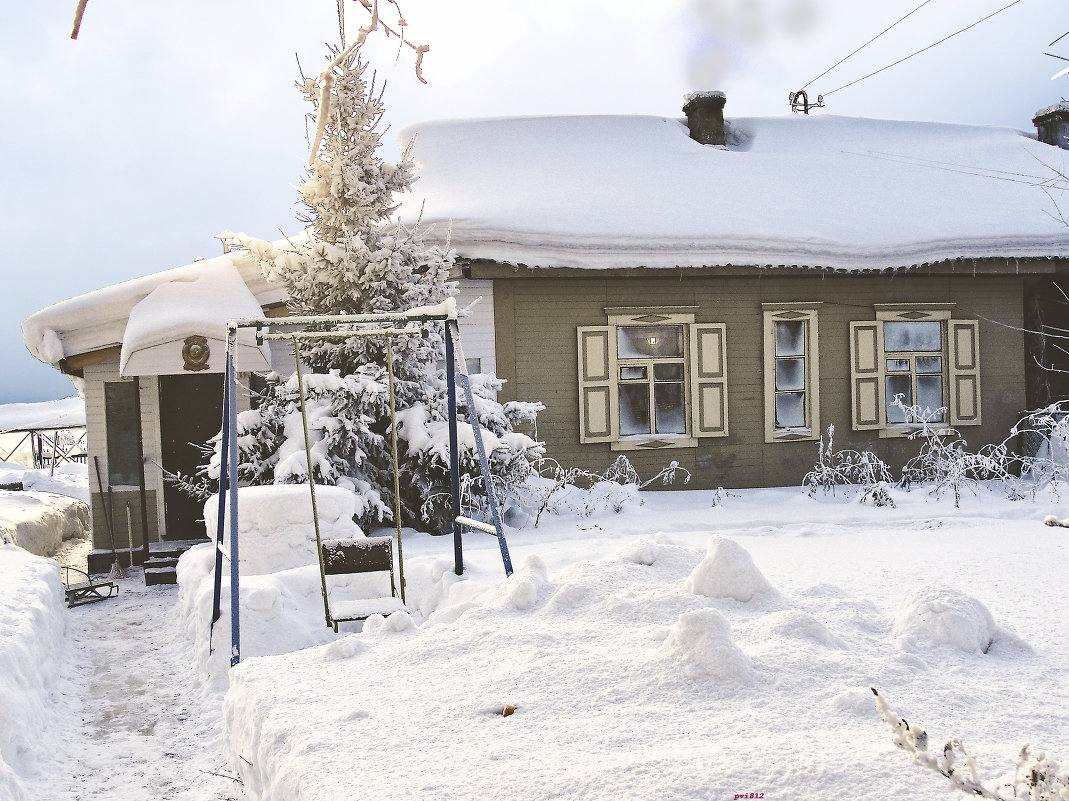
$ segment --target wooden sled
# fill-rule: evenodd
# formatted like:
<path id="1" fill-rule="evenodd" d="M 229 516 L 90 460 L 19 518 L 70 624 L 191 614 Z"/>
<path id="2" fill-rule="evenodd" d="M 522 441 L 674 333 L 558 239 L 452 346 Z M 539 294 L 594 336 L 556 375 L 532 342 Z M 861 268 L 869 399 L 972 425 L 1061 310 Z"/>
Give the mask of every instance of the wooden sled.
<path id="1" fill-rule="evenodd" d="M 116 596 L 119 588 L 114 582 L 106 580 L 102 581 L 94 581 L 88 573 L 75 568 L 63 565 L 62 568 L 63 572 L 62 576 L 66 603 L 68 608 L 107 599 Z"/>

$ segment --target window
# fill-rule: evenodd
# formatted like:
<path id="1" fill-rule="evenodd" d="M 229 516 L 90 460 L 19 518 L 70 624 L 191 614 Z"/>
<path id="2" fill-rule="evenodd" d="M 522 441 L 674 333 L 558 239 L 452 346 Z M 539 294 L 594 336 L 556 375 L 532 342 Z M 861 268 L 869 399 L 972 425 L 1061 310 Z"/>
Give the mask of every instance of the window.
<path id="1" fill-rule="evenodd" d="M 764 337 L 765 436 L 766 442 L 774 442 L 817 438 L 820 432 L 818 387 L 817 322 L 817 304 L 795 304 L 763 303 Z"/>
<path id="2" fill-rule="evenodd" d="M 851 373 L 854 429 L 879 429 L 882 437 L 906 434 L 915 427 L 915 421 L 908 420 L 902 407 L 918 406 L 932 422 L 947 422 L 953 426 L 976 425 L 981 423 L 978 357 L 978 322 L 971 320 L 951 319 L 952 304 L 876 305 L 876 321 L 850 323 Z"/>
<path id="3" fill-rule="evenodd" d="M 138 486 L 140 481 L 140 468 L 138 454 L 138 412 L 137 385 L 136 381 L 105 382 L 106 443 L 108 482 L 109 486 Z"/>
<path id="4" fill-rule="evenodd" d="M 726 370 L 724 324 L 695 324 L 693 307 L 621 308 L 606 308 L 609 325 L 578 327 L 580 442 L 610 442 L 615 450 L 696 446 L 698 437 L 727 435 Z"/>

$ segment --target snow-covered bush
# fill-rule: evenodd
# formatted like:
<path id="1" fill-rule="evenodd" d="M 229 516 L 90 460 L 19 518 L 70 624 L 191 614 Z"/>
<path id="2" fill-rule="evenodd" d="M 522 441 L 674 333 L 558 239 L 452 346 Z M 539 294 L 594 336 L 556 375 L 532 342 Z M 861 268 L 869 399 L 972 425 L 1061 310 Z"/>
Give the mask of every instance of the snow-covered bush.
<path id="1" fill-rule="evenodd" d="M 316 80 L 308 79 L 297 85 L 312 104 L 316 128 L 315 147 L 306 179 L 298 188 L 305 209 L 306 235 L 281 246 L 243 235 L 237 237 L 271 280 L 279 281 L 288 293 L 290 310 L 297 315 L 379 314 L 438 304 L 455 294 L 456 286 L 447 280 L 456 255 L 447 247 L 425 245 L 422 232 L 393 220 L 394 193 L 408 190 L 415 177 L 407 149 L 398 165 L 388 164 L 376 155 L 381 136 L 377 128 L 386 108 L 355 49 L 331 52 L 329 68 Z M 387 369 L 388 348 L 384 337 L 354 336 L 306 341 L 301 347 L 301 361 L 311 369 L 305 388 L 314 481 L 348 487 L 364 498 L 361 522 L 367 526 L 392 516 L 394 493 Z M 425 336 L 393 337 L 391 365 L 396 398 L 401 517 L 405 524 L 444 534 L 452 514 L 448 504 L 427 500 L 449 496 L 449 460 L 446 434 L 447 392 L 444 376 L 444 331 L 432 325 Z M 241 480 L 248 483 L 287 483 L 308 481 L 296 380 L 270 383 L 254 411 L 244 413 L 238 423 Z M 532 438 L 513 432 L 513 424 L 533 418 L 540 404 L 499 404 L 494 397 L 502 382 L 494 376 L 472 376 L 471 383 L 477 415 L 487 447 L 495 487 L 506 492 L 530 475 L 530 459 L 542 454 Z M 470 426 L 461 443 L 461 472 L 470 479 L 479 473 Z"/>
<path id="2" fill-rule="evenodd" d="M 803 478 L 803 486 L 808 486 L 810 497 L 818 491 L 834 494 L 837 486 L 849 485 L 860 487 L 859 502 L 870 502 L 876 506 L 895 506 L 889 491 L 894 482 L 889 466 L 871 451 L 833 450 L 834 425 L 829 425 L 827 432 L 828 439 L 826 446 L 822 435 L 818 444 L 818 459 L 813 469 Z"/>
<path id="3" fill-rule="evenodd" d="M 909 435 L 910 440 L 920 439 L 922 443 L 919 454 L 908 461 L 903 468 L 901 484 L 907 488 L 914 483 L 930 484 L 930 493 L 937 497 L 947 488 L 953 492 L 956 507 L 960 505 L 961 492 L 965 487 L 975 492 L 976 482 L 990 480 L 1012 482 L 1015 457 L 1009 452 L 1006 442 L 983 446 L 977 453 L 970 452 L 965 441 L 957 430 L 945 424 L 947 408 L 943 406 L 935 411 L 914 406 L 905 406 L 899 395 L 893 402 L 901 409 L 907 422 L 919 427 Z"/>
<path id="4" fill-rule="evenodd" d="M 913 764 L 940 774 L 950 780 L 953 786 L 964 793 L 998 801 L 1067 801 L 1069 797 L 1069 774 L 1052 758 L 1042 751 L 1038 752 L 1029 764 L 1029 746 L 1025 745 L 1019 753 L 1012 779 L 982 782 L 979 777 L 977 760 L 966 751 L 961 737 L 948 740 L 939 753 L 928 752 L 929 737 L 924 730 L 910 724 L 898 714 L 875 688 L 871 688 L 875 698 L 876 707 L 881 717 L 890 726 L 894 744 L 905 751 Z"/>
<path id="5" fill-rule="evenodd" d="M 637 500 L 637 491 L 657 482 L 670 486 L 682 474 L 682 483 L 689 483 L 692 474 L 674 460 L 649 479 L 643 481 L 627 456 L 621 454 L 604 472 L 600 473 L 577 467 L 564 467 L 555 459 L 544 457 L 533 462 L 534 475 L 530 476 L 522 490 L 525 506 L 536 511 L 534 524 L 536 528 L 544 511 L 560 513 L 566 512 L 589 516 L 602 509 L 610 509 L 618 513 L 628 501 Z"/>
<path id="6" fill-rule="evenodd" d="M 1061 489 L 1069 483 L 1069 402 L 1062 401 L 1026 415 L 1011 430 L 1010 439 L 1017 438 L 1025 453 L 1019 455 L 1020 469 L 1020 488 L 1033 494 L 1042 489 L 1050 489 L 1055 498 L 1059 497 Z"/>

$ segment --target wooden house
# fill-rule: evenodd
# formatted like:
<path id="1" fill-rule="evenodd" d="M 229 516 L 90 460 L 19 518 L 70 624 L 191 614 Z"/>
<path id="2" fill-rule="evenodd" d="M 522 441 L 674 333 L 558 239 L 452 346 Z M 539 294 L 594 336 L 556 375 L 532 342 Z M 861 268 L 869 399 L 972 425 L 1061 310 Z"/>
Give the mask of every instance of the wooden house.
<path id="1" fill-rule="evenodd" d="M 401 137 L 417 136 L 414 155 L 420 178 L 401 215 L 447 226 L 468 277 L 493 282 L 497 373 L 506 380 L 505 398 L 543 402 L 537 434 L 561 463 L 603 468 L 623 451 L 645 476 L 674 460 L 689 469 L 698 488 L 797 485 L 816 461 L 818 439 L 834 424 L 836 448 L 870 449 L 897 467 L 920 448 L 895 397 L 956 428 L 972 447 L 1003 440 L 1023 411 L 1065 395 L 1059 372 L 1067 361 L 1043 334 L 1051 324 L 1069 328 L 1061 277 L 1069 265 L 1069 229 L 1060 209 L 1069 209 L 1063 165 L 1068 103 L 1037 113 L 1039 133 L 988 127 L 815 116 L 725 119 L 723 93 L 702 93 L 686 99 L 687 119 L 611 116 L 453 120 L 413 125 Z"/>

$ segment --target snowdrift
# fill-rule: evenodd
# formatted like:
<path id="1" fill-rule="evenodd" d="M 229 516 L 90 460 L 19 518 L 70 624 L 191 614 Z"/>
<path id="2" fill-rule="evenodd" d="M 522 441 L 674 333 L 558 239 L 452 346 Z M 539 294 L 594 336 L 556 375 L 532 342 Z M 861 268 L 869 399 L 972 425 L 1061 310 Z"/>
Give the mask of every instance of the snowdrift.
<path id="1" fill-rule="evenodd" d="M 62 594 L 58 563 L 39 557 L 11 544 L 0 544 L 0 581 L 4 588 L 4 600 L 0 607 L 0 798 L 27 801 L 20 779 L 33 771 L 39 758 L 49 753 L 53 746 L 50 731 L 28 723 L 40 724 L 51 717 L 50 693 L 62 644 L 64 626 Z"/>
<path id="2" fill-rule="evenodd" d="M 243 657 L 277 655 L 332 641 L 338 637 L 326 624 L 308 485 L 269 485 L 240 488 L 238 505 L 241 651 Z M 221 596 L 221 616 L 212 633 L 210 627 L 213 601 L 215 553 L 213 545 L 203 543 L 182 555 L 177 568 L 179 589 L 179 624 L 194 644 L 195 659 L 201 673 L 215 688 L 225 688 L 231 652 L 230 579 L 228 565 L 224 562 Z M 317 486 L 316 492 L 321 538 L 326 539 L 362 538 L 364 534 L 352 519 L 358 500 L 354 493 L 341 487 Z M 339 601 L 390 595 L 389 578 L 386 574 L 330 577 L 331 596 Z M 218 497 L 213 495 L 204 506 L 208 530 L 214 539 L 218 517 Z"/>

